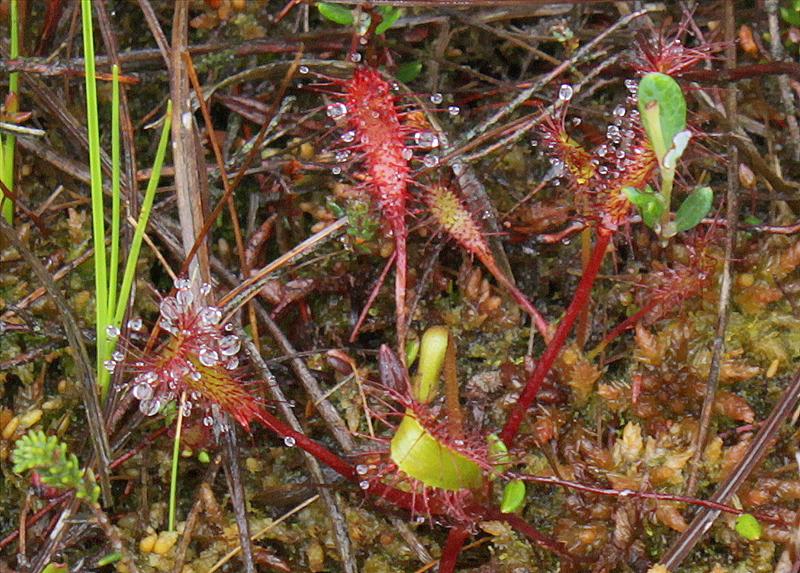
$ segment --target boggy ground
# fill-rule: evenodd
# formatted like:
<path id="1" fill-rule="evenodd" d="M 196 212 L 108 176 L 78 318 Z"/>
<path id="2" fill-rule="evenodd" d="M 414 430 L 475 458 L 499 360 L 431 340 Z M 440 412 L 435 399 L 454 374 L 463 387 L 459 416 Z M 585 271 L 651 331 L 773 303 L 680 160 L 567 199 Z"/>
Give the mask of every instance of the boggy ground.
<path id="1" fill-rule="evenodd" d="M 423 571 L 435 568 L 490 572 L 588 571 L 789 572 L 798 568 L 797 356 L 800 350 L 798 206 L 800 142 L 796 113 L 799 18 L 791 2 L 703 2 L 694 8 L 634 3 L 396 2 L 356 5 L 224 0 L 179 3 L 142 0 L 138 3 L 93 2 L 102 148 L 110 153 L 111 62 L 118 62 L 122 79 L 122 213 L 136 222 L 169 97 L 175 109 L 172 140 L 155 198 L 108 393 L 95 395 L 84 378 L 75 332 L 93 360 L 97 341 L 87 130 L 79 2 L 20 2 L 20 58 L 3 41 L 4 77 L 19 71 L 19 97 L 6 101 L 2 121 L 37 130 L 17 137 L 13 180 L 14 218 L 0 239 L 0 571 L 179 571 Z M 444 371 L 445 390 L 428 405 L 440 421 L 451 420 L 456 402 L 468 439 L 457 445 L 452 426 L 437 427 L 437 439 L 476 457 L 488 455 L 486 436 L 501 432 L 548 346 L 509 286 L 534 304 L 553 333 L 563 316 L 576 319 L 521 424 L 507 455 L 491 458 L 479 491 L 427 492 L 431 506 L 401 503 L 415 487 L 387 452 L 404 408 L 419 398 L 400 386 L 401 410 L 378 364 L 381 344 L 399 350 L 397 320 L 405 321 L 410 348 L 429 326 L 445 325 L 455 343 L 456 369 Z M 672 211 L 700 184 L 713 189 L 713 204 L 702 223 L 666 239 L 644 224 L 618 185 L 619 177 L 602 172 L 621 127 L 638 107 L 630 85 L 663 62 L 684 93 L 692 138 L 676 172 Z M 188 348 L 185 361 L 219 386 L 185 384 L 144 390 L 142 375 L 180 353 L 167 328 L 147 343 L 177 277 L 197 289 L 185 316 L 200 316 L 200 302 L 232 311 L 202 333 L 225 362 Z M 107 471 L 110 498 L 75 501 L 75 482 L 47 483 L 46 472 L 14 471 L 14 450 L 21 436 L 40 430 L 59 439 L 100 482 Z M 347 94 L 354 71 L 375 67 L 389 91 L 376 113 L 396 114 L 397 130 L 364 141 Z M 567 313 L 590 263 L 592 249 L 606 230 L 613 232 L 585 306 Z M 407 228 L 407 278 L 399 291 L 394 267 L 399 222 Z M 181 422 L 174 532 L 169 529 L 169 495 L 177 421 Z M 510 481 L 529 480 L 509 519 L 497 510 Z M 203 231 L 197 262 L 183 270 L 186 254 Z M 649 147 L 636 120 L 627 139 Z M 102 432 L 108 440 L 111 458 L 97 462 Z M 656 161 L 641 179 L 659 189 Z M 123 253 L 132 240 L 133 227 L 122 224 Z M 234 297 L 256 282 L 246 305 Z M 403 207 L 388 202 L 388 192 L 403 194 Z M 40 261 L 50 282 L 35 271 L 30 255 Z M 66 298 L 66 310 L 54 303 L 55 290 Z M 106 187 L 112 159 L 103 156 Z M 444 205 L 444 188 L 459 199 Z M 12 5 L 0 2 L 4 23 Z M 531 526 L 545 537 L 532 542 Z"/>

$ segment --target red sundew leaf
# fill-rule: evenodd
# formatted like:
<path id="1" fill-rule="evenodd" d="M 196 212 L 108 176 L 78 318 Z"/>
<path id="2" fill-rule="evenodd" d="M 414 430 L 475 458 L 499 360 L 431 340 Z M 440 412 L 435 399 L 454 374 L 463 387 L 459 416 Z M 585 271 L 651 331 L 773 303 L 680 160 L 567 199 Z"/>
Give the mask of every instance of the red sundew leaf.
<path id="1" fill-rule="evenodd" d="M 546 116 L 540 126 L 545 151 L 549 156 L 562 162 L 566 173 L 573 183 L 577 185 L 584 185 L 595 175 L 596 168 L 592 161 L 592 155 L 570 136 L 565 127 L 566 107 L 562 107 L 557 117 Z"/>
<path id="2" fill-rule="evenodd" d="M 395 300 L 398 344 L 402 347 L 407 327 L 405 301 L 407 276 L 407 252 L 406 247 L 408 232 L 406 225 L 408 191 L 409 163 L 414 151 L 404 143 L 410 129 L 402 123 L 391 85 L 382 76 L 378 70 L 367 67 L 361 67 L 356 69 L 351 79 L 345 83 L 345 101 L 328 106 L 328 115 L 334 119 L 345 119 L 354 137 L 355 146 L 362 156 L 364 183 L 381 214 L 383 220 L 389 227 L 394 236 L 396 257 L 395 288 Z"/>
<path id="3" fill-rule="evenodd" d="M 162 405 L 184 394 L 187 398 L 184 406 L 188 413 L 195 409 L 203 412 L 203 425 L 213 427 L 222 413 L 227 413 L 248 431 L 251 422 L 263 418 L 263 404 L 247 389 L 243 371 L 239 366 L 240 339 L 230 332 L 232 326 L 221 324 L 222 312 L 217 307 L 197 304 L 186 280 L 180 279 L 176 297 L 165 297 L 160 303 L 161 317 L 158 326 L 170 337 L 150 356 L 145 356 L 134 366 L 137 373 L 132 383 L 132 395 L 140 401 L 139 408 L 145 415 L 155 415 Z"/>
<path id="4" fill-rule="evenodd" d="M 500 269 L 484 236 L 484 232 L 479 226 L 461 200 L 450 188 L 440 185 L 431 188 L 424 194 L 425 200 L 433 217 L 447 234 L 451 236 L 460 246 L 479 259 L 501 285 L 509 292 L 520 307 L 530 314 L 537 328 L 546 340 L 550 337 L 547 323 L 534 306 Z"/>

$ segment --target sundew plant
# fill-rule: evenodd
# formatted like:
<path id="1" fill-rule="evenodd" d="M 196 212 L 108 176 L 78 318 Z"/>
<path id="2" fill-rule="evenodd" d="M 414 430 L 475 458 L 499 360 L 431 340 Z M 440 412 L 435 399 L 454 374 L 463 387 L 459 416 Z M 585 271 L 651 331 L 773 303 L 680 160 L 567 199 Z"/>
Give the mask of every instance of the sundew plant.
<path id="1" fill-rule="evenodd" d="M 200 572 L 266 571 L 571 573 L 797 571 L 798 457 L 795 426 L 800 388 L 799 118 L 797 97 L 798 7 L 791 1 L 688 3 L 352 2 L 207 0 L 195 2 L 27 1 L 0 1 L 2 80 L 0 90 L 0 571 Z"/>

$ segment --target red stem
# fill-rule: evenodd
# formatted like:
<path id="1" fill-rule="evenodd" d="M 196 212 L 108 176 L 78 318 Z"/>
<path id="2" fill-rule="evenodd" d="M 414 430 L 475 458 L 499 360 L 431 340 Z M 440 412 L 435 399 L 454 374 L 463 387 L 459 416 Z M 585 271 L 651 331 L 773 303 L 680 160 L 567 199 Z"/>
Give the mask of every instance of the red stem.
<path id="1" fill-rule="evenodd" d="M 395 251 L 396 255 L 395 274 L 395 292 L 397 341 L 398 353 L 403 363 L 405 363 L 405 340 L 407 331 L 406 300 L 407 272 L 407 233 L 404 220 L 392 222 L 393 231 L 395 236 Z"/>
<path id="2" fill-rule="evenodd" d="M 549 343 L 528 380 L 526 386 L 516 403 L 500 435 L 506 446 L 510 447 L 519 430 L 522 421 L 531 405 L 535 399 L 542 384 L 560 353 L 573 326 L 581 311 L 589 301 L 593 285 L 600 268 L 612 235 L 611 231 L 601 227 L 598 231 L 596 243 L 590 259 L 585 268 L 572 301 L 560 323 L 552 339 Z"/>
<path id="3" fill-rule="evenodd" d="M 458 526 L 450 529 L 445 545 L 443 549 L 439 564 L 439 573 L 454 573 L 456 564 L 462 548 L 469 535 L 468 530 L 464 527 Z"/>
<path id="4" fill-rule="evenodd" d="M 736 515 L 741 515 L 747 511 L 710 500 L 706 500 L 685 496 L 663 493 L 632 490 L 619 490 L 588 485 L 551 476 L 512 475 L 513 479 L 518 479 L 529 482 L 554 485 L 573 490 L 599 495 L 617 497 L 631 497 L 641 499 L 649 499 L 661 501 L 668 501 L 693 505 Z M 785 520 L 768 514 L 749 512 L 754 514 L 757 520 L 785 526 L 792 525 Z"/>
<path id="5" fill-rule="evenodd" d="M 601 352 L 616 338 L 626 330 L 632 327 L 648 313 L 654 309 L 660 301 L 654 300 L 647 304 L 635 313 L 620 323 L 610 331 L 594 349 L 590 353 L 590 357 L 595 356 Z"/>
<path id="6" fill-rule="evenodd" d="M 363 477 L 358 474 L 354 466 L 345 460 L 304 434 L 293 429 L 265 410 L 260 410 L 257 415 L 260 422 L 267 428 L 282 438 L 292 438 L 296 445 L 347 479 L 355 483 L 362 481 Z M 432 500 L 424 500 L 422 496 L 416 496 L 381 483 L 373 479 L 370 483 L 369 490 L 372 494 L 387 500 L 396 506 L 420 515 L 429 514 L 435 515 L 443 513 L 445 509 Z"/>
<path id="7" fill-rule="evenodd" d="M 387 262 L 372 291 L 366 302 L 349 339 L 349 343 L 354 343 L 358 335 L 358 333 L 366 318 L 369 310 L 372 306 L 379 293 L 381 287 L 384 283 L 385 279 L 395 260 L 396 260 L 397 251 L 396 248 Z"/>
<path id="8" fill-rule="evenodd" d="M 513 529 L 529 538 L 537 544 L 548 549 L 554 553 L 564 558 L 574 561 L 581 561 L 585 559 L 573 556 L 568 553 L 566 547 L 560 542 L 540 532 L 518 515 L 511 513 L 505 513 L 493 508 L 486 508 L 484 515 L 484 519 L 491 520 L 503 521 L 510 525 Z"/>

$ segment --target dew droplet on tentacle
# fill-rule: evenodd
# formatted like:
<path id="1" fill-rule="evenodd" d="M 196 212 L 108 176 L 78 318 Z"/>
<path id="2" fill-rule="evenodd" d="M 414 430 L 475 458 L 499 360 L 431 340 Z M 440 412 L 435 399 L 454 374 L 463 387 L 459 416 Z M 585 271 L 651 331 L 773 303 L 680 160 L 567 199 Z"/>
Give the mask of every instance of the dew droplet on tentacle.
<path id="1" fill-rule="evenodd" d="M 161 405 L 159 399 L 147 399 L 140 401 L 139 406 L 140 412 L 146 416 L 153 416 L 157 414 L 159 410 Z"/>
<path id="2" fill-rule="evenodd" d="M 194 300 L 194 295 L 191 290 L 185 289 L 187 290 L 179 290 L 176 294 L 176 301 L 179 306 L 184 310 L 188 309 L 191 305 Z"/>
<path id="3" fill-rule="evenodd" d="M 165 297 L 161 302 L 159 307 L 162 317 L 168 321 L 175 321 L 179 316 L 179 310 L 178 305 L 175 298 L 171 297 Z"/>
<path id="4" fill-rule="evenodd" d="M 145 383 L 141 383 L 134 386 L 132 392 L 135 399 L 141 400 L 145 400 L 150 399 L 153 395 L 153 390 L 151 386 Z"/>
<path id="5" fill-rule="evenodd" d="M 198 355 L 199 360 L 204 366 L 211 367 L 215 366 L 219 361 L 219 354 L 214 350 L 206 347 L 201 349 Z"/>
<path id="6" fill-rule="evenodd" d="M 240 351 L 241 347 L 241 341 L 238 336 L 234 335 L 228 335 L 220 339 L 219 345 L 219 349 L 223 356 L 232 356 L 236 354 Z"/>
<path id="7" fill-rule="evenodd" d="M 332 119 L 337 119 L 342 117 L 346 115 L 348 111 L 347 107 L 344 103 L 338 102 L 327 106 L 326 115 Z"/>
<path id="8" fill-rule="evenodd" d="M 438 157 L 432 154 L 427 155 L 423 157 L 423 162 L 425 166 L 430 168 L 435 166 L 437 165 L 439 161 Z"/>
<path id="9" fill-rule="evenodd" d="M 219 308 L 212 306 L 204 307 L 199 313 L 200 319 L 202 324 L 206 326 L 214 326 L 218 324 L 221 320 L 222 316 L 222 312 Z"/>
<path id="10" fill-rule="evenodd" d="M 424 148 L 435 148 L 439 146 L 439 140 L 438 136 L 434 133 L 429 131 L 423 131 L 419 132 L 414 132 L 414 140 L 417 145 Z"/>

